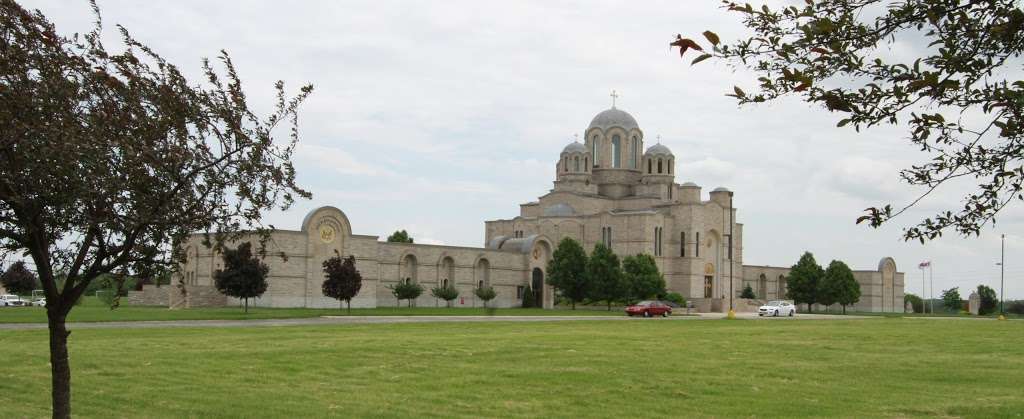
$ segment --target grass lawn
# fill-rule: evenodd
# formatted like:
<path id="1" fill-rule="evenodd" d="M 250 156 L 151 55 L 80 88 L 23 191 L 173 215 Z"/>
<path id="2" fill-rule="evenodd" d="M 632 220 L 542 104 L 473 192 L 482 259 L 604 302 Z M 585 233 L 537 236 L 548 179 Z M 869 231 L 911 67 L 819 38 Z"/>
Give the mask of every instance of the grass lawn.
<path id="1" fill-rule="evenodd" d="M 1024 321 L 935 321 L 879 318 L 860 320 L 808 321 L 671 321 L 663 320 L 521 323 L 446 323 L 207 329 L 126 329 L 76 330 L 71 336 L 74 412 L 81 417 L 600 417 L 767 416 L 892 417 L 925 416 L 982 417 L 1019 416 L 1024 410 L 1021 385 L 1024 374 Z M 49 372 L 45 331 L 6 331 L 0 334 L 0 401 L 5 417 L 42 417 L 48 415 Z"/>
<path id="2" fill-rule="evenodd" d="M 94 297 L 86 297 L 82 304 L 74 308 L 69 315 L 69 322 L 84 322 L 176 320 L 232 320 L 306 318 L 328 315 L 346 315 L 346 311 L 337 309 L 275 308 L 258 308 L 250 307 L 248 315 L 239 307 L 215 308 L 201 308 L 170 310 L 165 307 L 137 306 L 122 306 L 112 310 L 106 305 Z M 616 309 L 611 312 L 594 310 L 570 310 L 564 309 L 552 310 L 515 308 L 499 309 L 488 312 L 481 308 L 444 308 L 426 307 L 402 308 L 387 307 L 368 309 L 353 309 L 350 315 L 357 316 L 437 315 L 455 316 L 488 315 L 506 316 L 513 315 L 546 316 L 585 315 L 624 315 L 620 309 Z M 45 309 L 41 307 L 2 307 L 0 311 L 0 323 L 46 323 Z"/>

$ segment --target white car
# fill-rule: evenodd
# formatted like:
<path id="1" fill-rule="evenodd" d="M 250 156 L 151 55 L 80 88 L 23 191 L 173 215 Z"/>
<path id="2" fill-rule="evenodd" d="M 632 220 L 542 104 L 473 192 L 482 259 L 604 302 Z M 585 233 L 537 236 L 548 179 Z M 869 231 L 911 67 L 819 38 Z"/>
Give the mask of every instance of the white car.
<path id="1" fill-rule="evenodd" d="M 0 295 L 0 306 L 23 306 L 24 302 L 20 298 L 19 296 L 15 295 Z"/>
<path id="2" fill-rule="evenodd" d="M 31 303 L 32 306 L 45 307 L 46 305 L 46 299 L 44 298 L 41 298 L 37 299 Z"/>
<path id="3" fill-rule="evenodd" d="M 759 307 L 758 312 L 758 316 L 765 316 L 767 315 L 776 317 L 781 315 L 794 316 L 796 309 L 794 305 L 786 301 L 771 301 L 764 305 Z"/>

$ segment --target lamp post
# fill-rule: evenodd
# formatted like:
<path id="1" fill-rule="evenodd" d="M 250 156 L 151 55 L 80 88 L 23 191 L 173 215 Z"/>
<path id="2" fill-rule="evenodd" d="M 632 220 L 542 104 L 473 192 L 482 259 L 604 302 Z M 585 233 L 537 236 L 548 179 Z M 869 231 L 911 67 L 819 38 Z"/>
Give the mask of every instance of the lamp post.
<path id="1" fill-rule="evenodd" d="M 1001 234 L 1001 260 L 1000 264 L 1001 270 L 1000 302 L 1000 312 L 1001 316 L 1005 316 L 1004 305 L 1004 288 L 1005 266 L 1005 234 Z"/>

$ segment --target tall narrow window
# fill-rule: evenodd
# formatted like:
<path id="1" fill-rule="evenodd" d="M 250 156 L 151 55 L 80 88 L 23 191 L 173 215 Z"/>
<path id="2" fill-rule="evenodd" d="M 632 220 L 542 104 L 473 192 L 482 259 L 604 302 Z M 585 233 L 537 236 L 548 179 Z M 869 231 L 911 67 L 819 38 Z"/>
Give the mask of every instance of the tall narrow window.
<path id="1" fill-rule="evenodd" d="M 612 246 L 612 227 L 608 227 L 608 243 L 607 245 L 610 249 Z"/>
<path id="2" fill-rule="evenodd" d="M 565 157 L 563 165 L 563 170 L 564 172 L 568 172 L 569 168 L 568 159 L 569 161 L 568 157 Z"/>
<path id="3" fill-rule="evenodd" d="M 584 159 L 584 167 L 586 168 L 590 166 L 588 166 L 589 160 L 586 156 Z"/>
<path id="4" fill-rule="evenodd" d="M 637 137 L 633 135 L 632 139 L 631 156 L 631 163 L 630 168 L 635 169 L 637 168 L 638 160 L 638 154 L 639 142 Z"/>
<path id="5" fill-rule="evenodd" d="M 612 164 L 613 168 L 621 168 L 621 141 L 619 135 L 614 135 L 612 141 Z"/>
<path id="6" fill-rule="evenodd" d="M 696 231 L 695 236 L 695 257 L 700 257 L 700 246 L 701 248 L 700 241 L 700 233 Z"/>
<path id="7" fill-rule="evenodd" d="M 654 252 L 655 256 L 658 256 L 659 247 L 658 245 L 659 227 L 655 227 L 654 232 Z"/>
<path id="8" fill-rule="evenodd" d="M 598 166 L 599 158 L 598 135 L 594 135 L 592 139 L 592 155 L 595 159 L 595 163 L 594 166 L 596 167 Z"/>
<path id="9" fill-rule="evenodd" d="M 574 170 L 575 172 L 579 172 L 580 170 L 580 161 L 578 156 L 574 157 Z"/>
<path id="10" fill-rule="evenodd" d="M 651 174 L 652 172 L 652 161 L 650 160 L 648 160 L 648 174 Z"/>
<path id="11" fill-rule="evenodd" d="M 674 161 L 670 159 L 669 161 L 668 159 L 668 173 L 671 174 L 672 174 L 673 162 Z"/>
<path id="12" fill-rule="evenodd" d="M 680 236 L 680 257 L 685 257 L 686 255 L 686 233 L 681 231 Z"/>
<path id="13" fill-rule="evenodd" d="M 658 174 L 662 174 L 663 172 L 663 162 L 660 158 L 657 163 L 657 172 Z"/>

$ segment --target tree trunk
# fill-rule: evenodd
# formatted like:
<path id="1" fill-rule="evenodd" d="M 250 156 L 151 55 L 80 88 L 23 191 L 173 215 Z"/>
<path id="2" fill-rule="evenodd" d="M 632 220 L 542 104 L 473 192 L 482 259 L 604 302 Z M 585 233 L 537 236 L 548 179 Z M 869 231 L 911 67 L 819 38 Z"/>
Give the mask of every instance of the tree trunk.
<path id="1" fill-rule="evenodd" d="M 610 300 L 608 300 L 607 303 L 607 311 L 611 311 L 611 304 L 612 304 Z"/>
<path id="2" fill-rule="evenodd" d="M 842 314 L 846 315 L 846 305 L 844 305 L 846 304 L 842 305 Z"/>
<path id="3" fill-rule="evenodd" d="M 346 300 L 347 308 L 347 315 L 351 315 L 351 304 L 350 300 Z"/>
<path id="4" fill-rule="evenodd" d="M 71 400 L 71 375 L 67 345 L 67 339 L 70 333 L 65 329 L 66 314 L 61 314 L 55 306 L 52 311 L 48 309 L 48 320 L 50 335 L 50 357 L 52 380 L 51 394 L 52 398 L 52 418 L 70 418 Z"/>
<path id="5" fill-rule="evenodd" d="M 575 300 L 571 300 L 571 304 L 572 310 L 575 310 L 576 307 L 575 304 L 576 301 Z"/>
<path id="6" fill-rule="evenodd" d="M 248 298 L 245 298 L 244 301 L 244 313 L 248 314 Z"/>

